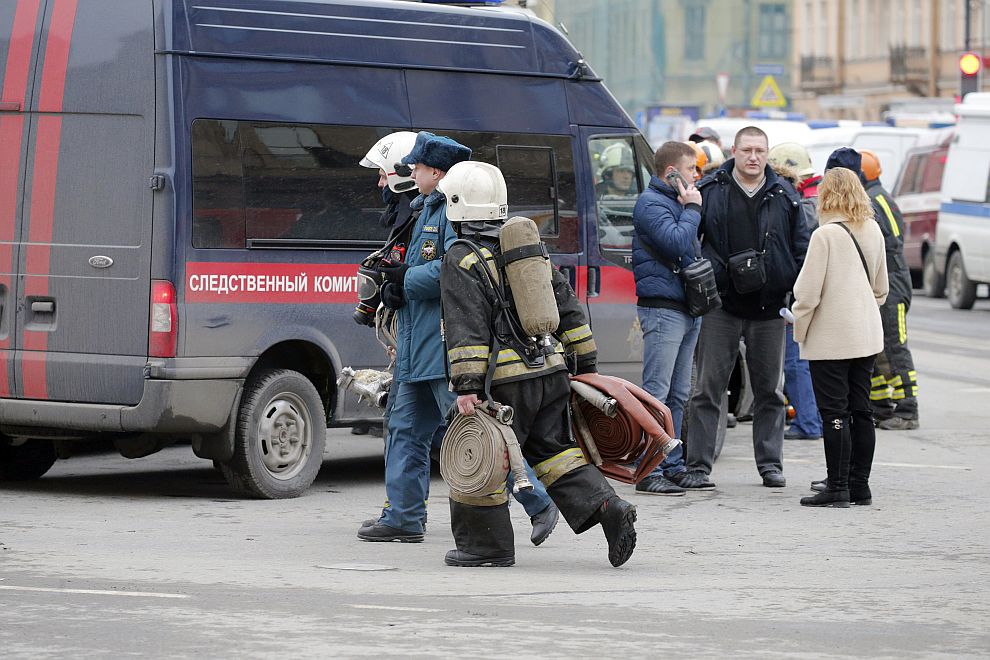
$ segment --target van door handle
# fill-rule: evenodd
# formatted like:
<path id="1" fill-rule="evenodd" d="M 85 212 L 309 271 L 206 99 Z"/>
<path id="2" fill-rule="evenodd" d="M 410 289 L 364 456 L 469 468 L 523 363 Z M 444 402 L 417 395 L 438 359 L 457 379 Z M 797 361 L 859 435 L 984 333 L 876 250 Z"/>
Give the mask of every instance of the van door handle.
<path id="1" fill-rule="evenodd" d="M 588 297 L 595 297 L 600 295 L 600 267 L 590 266 L 588 269 L 588 279 L 587 283 L 588 287 Z"/>
<path id="2" fill-rule="evenodd" d="M 55 306 L 54 301 L 33 301 L 31 304 L 31 310 L 35 313 L 45 313 L 50 314 L 54 312 Z"/>

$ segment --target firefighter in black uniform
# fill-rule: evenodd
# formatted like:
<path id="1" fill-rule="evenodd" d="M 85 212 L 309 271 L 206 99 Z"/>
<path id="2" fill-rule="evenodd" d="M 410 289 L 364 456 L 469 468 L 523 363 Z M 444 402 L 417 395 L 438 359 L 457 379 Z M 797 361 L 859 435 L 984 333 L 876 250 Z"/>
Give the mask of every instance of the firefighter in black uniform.
<path id="1" fill-rule="evenodd" d="M 862 168 L 866 190 L 874 204 L 877 220 L 884 235 L 889 283 L 889 292 L 886 302 L 880 307 L 884 333 L 884 352 L 878 357 L 872 380 L 871 401 L 877 426 L 882 429 L 895 430 L 910 430 L 919 428 L 917 393 L 917 377 L 911 352 L 907 344 L 907 331 L 906 316 L 911 304 L 912 288 L 910 273 L 904 255 L 903 217 L 892 197 L 882 186 L 879 179 L 881 168 L 877 155 L 868 150 L 861 150 Z"/>
<path id="2" fill-rule="evenodd" d="M 551 267 L 553 295 L 560 321 L 553 335 L 555 344 L 534 360 L 524 337 L 521 343 L 504 331 L 506 320 L 498 310 L 510 312 L 516 305 L 499 305 L 501 293 L 511 304 L 512 294 L 506 290 L 506 272 L 497 265 L 501 255 L 499 233 L 507 214 L 505 182 L 498 168 L 481 162 L 466 162 L 455 165 L 439 184 L 447 199 L 447 216 L 461 239 L 450 246 L 441 269 L 441 294 L 451 389 L 457 394 L 458 412 L 472 415 L 486 396 L 486 378 L 490 378 L 491 399 L 513 408 L 515 414 L 511 425 L 526 458 L 575 533 L 581 533 L 601 523 L 609 545 L 609 560 L 615 567 L 627 562 L 636 544 L 636 507 L 618 497 L 598 469 L 589 464 L 571 435 L 568 416 L 569 380 L 564 352 L 568 353 L 577 374 L 596 371 L 596 346 L 582 308 L 565 278 Z M 445 562 L 453 566 L 508 566 L 514 564 L 514 543 L 505 489 L 479 498 L 450 489 L 451 523 L 456 549 L 446 553 Z"/>

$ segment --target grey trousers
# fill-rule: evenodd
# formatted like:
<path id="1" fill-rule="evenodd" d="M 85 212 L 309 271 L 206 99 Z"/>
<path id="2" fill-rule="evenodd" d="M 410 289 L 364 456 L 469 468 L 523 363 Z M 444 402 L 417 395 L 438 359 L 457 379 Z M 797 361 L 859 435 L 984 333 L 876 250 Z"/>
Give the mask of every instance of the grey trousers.
<path id="1" fill-rule="evenodd" d="M 747 365 L 754 396 L 753 423 L 753 442 L 755 462 L 761 475 L 772 470 L 782 470 L 783 439 L 785 415 L 785 401 L 781 388 L 784 348 L 785 327 L 783 319 L 760 321 L 745 320 L 718 309 L 705 315 L 701 327 L 698 349 L 698 371 L 696 387 L 689 408 L 690 418 L 686 460 L 688 469 L 711 474 L 714 457 L 722 396 L 726 389 L 739 352 L 739 339 L 745 340 Z"/>

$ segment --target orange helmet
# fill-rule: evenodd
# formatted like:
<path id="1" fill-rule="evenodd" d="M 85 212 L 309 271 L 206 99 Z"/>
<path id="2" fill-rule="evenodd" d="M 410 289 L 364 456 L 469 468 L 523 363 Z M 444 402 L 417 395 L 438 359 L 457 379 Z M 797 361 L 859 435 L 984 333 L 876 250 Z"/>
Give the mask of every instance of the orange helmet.
<path id="1" fill-rule="evenodd" d="M 700 145 L 692 141 L 687 141 L 685 144 L 689 145 L 694 150 L 696 158 L 696 178 L 700 177 L 705 167 L 708 163 L 708 156 Z"/>
<path id="2" fill-rule="evenodd" d="M 861 168 L 863 173 L 867 181 L 872 181 L 878 179 L 882 171 L 878 157 L 873 151 L 864 149 L 859 151 L 862 159 Z"/>

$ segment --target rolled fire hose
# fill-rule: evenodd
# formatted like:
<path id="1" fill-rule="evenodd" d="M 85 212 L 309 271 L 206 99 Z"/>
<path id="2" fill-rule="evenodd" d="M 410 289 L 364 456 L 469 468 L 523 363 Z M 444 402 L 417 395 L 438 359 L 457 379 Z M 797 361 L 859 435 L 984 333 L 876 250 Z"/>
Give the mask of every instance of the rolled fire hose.
<path id="1" fill-rule="evenodd" d="M 675 438 L 670 411 L 665 405 L 637 386 L 623 379 L 599 374 L 585 374 L 572 377 L 572 416 L 574 433 L 590 462 L 594 464 L 608 477 L 627 483 L 637 483 L 647 476 L 681 442 Z M 612 409 L 610 398 L 615 405 L 613 416 L 605 411 Z"/>
<path id="2" fill-rule="evenodd" d="M 477 406 L 475 415 L 458 414 L 449 425 L 443 439 L 440 458 L 441 474 L 450 488 L 468 495 L 487 495 L 496 491 L 502 486 L 511 467 L 515 480 L 514 491 L 533 488 L 533 484 L 528 479 L 519 443 L 511 427 L 511 408 L 502 405 L 492 411 L 484 404 Z"/>

